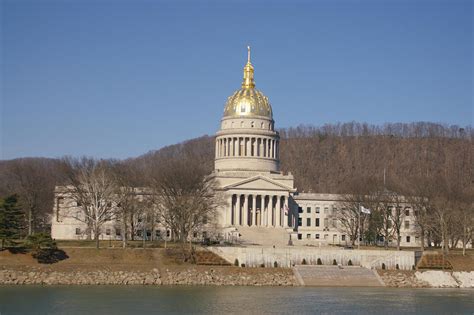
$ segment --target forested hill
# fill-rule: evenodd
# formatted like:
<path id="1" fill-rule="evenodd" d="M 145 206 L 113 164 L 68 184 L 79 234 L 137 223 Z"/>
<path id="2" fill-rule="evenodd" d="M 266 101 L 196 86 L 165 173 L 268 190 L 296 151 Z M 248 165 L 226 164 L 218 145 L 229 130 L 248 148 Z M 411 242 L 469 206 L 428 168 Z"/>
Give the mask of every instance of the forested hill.
<path id="1" fill-rule="evenodd" d="M 351 192 L 358 183 L 363 183 L 369 180 L 381 182 L 385 171 L 387 182 L 403 186 L 407 181 L 412 183 L 424 178 L 449 178 L 450 186 L 467 187 L 474 185 L 474 132 L 471 126 L 466 127 L 450 126 L 432 123 L 419 122 L 407 124 L 399 123 L 380 126 L 355 123 L 329 124 L 321 127 L 303 126 L 279 130 L 281 138 L 281 171 L 294 173 L 297 188 L 301 191 L 332 193 Z M 0 197 L 15 193 L 19 195 L 25 208 L 34 207 L 35 216 L 41 217 L 39 225 L 45 224 L 52 209 L 54 185 L 62 183 L 61 164 L 58 159 L 24 158 L 7 161 L 0 161 Z M 122 161 L 113 161 L 117 169 L 126 169 L 134 178 L 135 185 L 146 185 L 148 176 L 155 175 L 167 161 L 186 157 L 197 163 L 210 173 L 214 168 L 214 136 L 203 136 Z"/>
<path id="2" fill-rule="evenodd" d="M 466 185 L 474 181 L 474 147 L 473 143 L 474 133 L 472 127 L 450 126 L 424 122 L 406 124 L 402 123 L 386 124 L 382 126 L 363 124 L 352 122 L 341 124 L 329 124 L 321 127 L 303 126 L 279 130 L 281 139 L 281 171 L 294 173 L 297 188 L 301 191 L 336 193 L 348 192 L 358 178 L 371 178 L 382 182 L 385 171 L 386 182 L 403 183 L 404 179 L 428 176 L 439 176 L 450 173 Z M 198 160 L 211 172 L 213 168 L 214 156 L 214 137 L 204 136 L 142 155 L 142 156 L 127 161 L 142 168 L 164 159 L 175 158 L 179 156 L 189 156 Z"/>

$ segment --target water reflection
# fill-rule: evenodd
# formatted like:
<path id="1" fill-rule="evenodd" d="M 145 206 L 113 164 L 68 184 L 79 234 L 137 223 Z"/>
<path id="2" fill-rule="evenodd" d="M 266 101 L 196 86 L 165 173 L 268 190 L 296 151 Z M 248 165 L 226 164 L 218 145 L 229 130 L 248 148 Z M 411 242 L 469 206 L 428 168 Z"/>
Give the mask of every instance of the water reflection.
<path id="1" fill-rule="evenodd" d="M 243 313 L 254 314 L 355 314 L 473 314 L 474 306 L 474 290 L 444 289 L 401 289 L 379 288 L 319 288 L 301 287 L 291 288 L 269 287 L 188 287 L 98 286 L 57 287 L 12 286 L 8 287 L 0 287 L 0 314 L 148 314 L 152 313 L 167 314 L 187 314 L 191 313 L 210 314 L 239 314 Z"/>

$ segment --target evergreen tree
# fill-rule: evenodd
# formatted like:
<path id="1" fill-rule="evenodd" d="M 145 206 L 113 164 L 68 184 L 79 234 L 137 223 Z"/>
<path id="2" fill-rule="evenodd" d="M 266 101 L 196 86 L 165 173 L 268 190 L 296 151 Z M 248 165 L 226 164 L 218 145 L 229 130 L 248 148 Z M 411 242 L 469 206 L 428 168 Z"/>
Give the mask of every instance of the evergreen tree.
<path id="1" fill-rule="evenodd" d="M 0 199 L 0 228 L 1 250 L 3 250 L 6 241 L 19 237 L 22 226 L 21 222 L 23 222 L 24 216 L 21 208 L 18 203 L 18 198 L 16 195 L 12 195 L 4 199 Z"/>

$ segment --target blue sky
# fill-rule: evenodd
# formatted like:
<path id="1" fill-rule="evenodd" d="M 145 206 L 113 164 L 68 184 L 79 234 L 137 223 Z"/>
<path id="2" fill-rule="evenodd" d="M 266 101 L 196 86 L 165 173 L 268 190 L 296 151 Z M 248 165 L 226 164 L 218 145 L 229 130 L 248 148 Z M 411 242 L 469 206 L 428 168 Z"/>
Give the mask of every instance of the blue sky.
<path id="1" fill-rule="evenodd" d="M 1 0 L 1 160 L 29 156 L 59 157 L 64 155 L 124 158 L 136 156 L 153 149 L 217 131 L 226 98 L 240 87 L 247 43 L 251 45 L 257 87 L 270 98 L 277 127 L 355 121 L 372 123 L 426 121 L 468 125 L 473 122 L 473 2 L 460 0 L 430 1 L 355 1 L 124 1 L 101 0 L 93 1 L 51 1 Z"/>

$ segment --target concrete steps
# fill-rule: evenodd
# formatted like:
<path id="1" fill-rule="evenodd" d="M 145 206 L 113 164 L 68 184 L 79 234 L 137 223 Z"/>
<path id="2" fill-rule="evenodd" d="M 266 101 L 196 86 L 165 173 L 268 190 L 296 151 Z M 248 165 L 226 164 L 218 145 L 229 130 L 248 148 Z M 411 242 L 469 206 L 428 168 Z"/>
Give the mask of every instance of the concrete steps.
<path id="1" fill-rule="evenodd" d="M 418 269 L 443 269 L 452 270 L 453 268 L 450 262 L 445 258 L 443 258 L 443 255 L 437 254 L 424 254 L 419 262 L 417 266 Z"/>
<path id="2" fill-rule="evenodd" d="M 384 286 L 383 282 L 378 275 L 375 270 L 372 270 L 357 266 L 325 266 L 303 265 L 298 265 L 293 268 L 296 277 L 299 281 L 301 285 L 312 286 L 350 286 L 375 287 Z"/>

